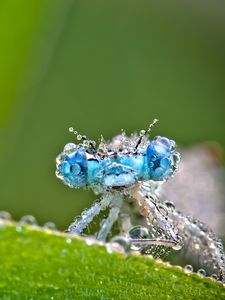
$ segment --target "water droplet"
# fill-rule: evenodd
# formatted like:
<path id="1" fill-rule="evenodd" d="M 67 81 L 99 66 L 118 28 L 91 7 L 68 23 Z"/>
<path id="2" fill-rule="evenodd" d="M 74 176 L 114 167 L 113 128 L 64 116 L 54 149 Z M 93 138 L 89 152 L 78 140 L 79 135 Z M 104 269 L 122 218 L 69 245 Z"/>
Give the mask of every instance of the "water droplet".
<path id="1" fill-rule="evenodd" d="M 157 208 L 160 212 L 162 214 L 165 216 L 169 215 L 168 214 L 168 212 L 167 207 L 161 204 L 159 204 L 158 203 Z"/>
<path id="2" fill-rule="evenodd" d="M 56 165 L 58 165 L 63 161 L 63 157 L 60 153 L 56 158 Z"/>
<path id="3" fill-rule="evenodd" d="M 175 141 L 170 139 L 171 146 L 171 150 L 175 150 L 176 146 L 176 142 Z"/>
<path id="4" fill-rule="evenodd" d="M 154 176 L 159 177 L 163 175 L 164 171 L 164 169 L 160 167 L 157 167 L 154 172 Z"/>
<path id="5" fill-rule="evenodd" d="M 92 140 L 90 142 L 95 148 L 96 146 L 96 142 Z"/>
<path id="6" fill-rule="evenodd" d="M 30 215 L 26 215 L 22 217 L 19 222 L 20 225 L 26 225 L 24 224 L 29 225 L 37 225 L 37 222 L 34 216 Z"/>
<path id="7" fill-rule="evenodd" d="M 163 256 L 166 252 L 166 249 L 161 249 L 159 252 L 159 257 Z"/>
<path id="8" fill-rule="evenodd" d="M 82 140 L 82 135 L 78 134 L 77 136 L 77 140 Z"/>
<path id="9" fill-rule="evenodd" d="M 113 244 L 119 245 L 117 246 L 122 247 L 117 243 L 107 243 L 106 245 L 106 249 L 109 254 L 112 254 L 114 250 L 115 250 L 113 246 L 115 245 Z"/>
<path id="10" fill-rule="evenodd" d="M 43 227 L 44 229 L 53 230 L 57 230 L 56 225 L 52 222 L 49 222 L 45 223 Z"/>
<path id="11" fill-rule="evenodd" d="M 162 167 L 164 169 L 168 169 L 171 165 L 171 163 L 169 159 L 165 157 L 161 159 L 160 162 L 160 167 Z"/>
<path id="12" fill-rule="evenodd" d="M 74 130 L 73 126 L 72 128 L 71 126 L 69 129 L 69 132 L 73 132 Z"/>
<path id="13" fill-rule="evenodd" d="M 0 219 L 3 220 L 11 220 L 12 218 L 11 219 L 11 214 L 9 212 L 5 211 L 0 211 Z"/>
<path id="14" fill-rule="evenodd" d="M 88 237 L 85 239 L 86 244 L 89 245 L 89 246 L 94 244 L 95 242 L 96 241 L 92 238 Z"/>
<path id="15" fill-rule="evenodd" d="M 131 228 L 128 234 L 130 239 L 146 239 L 150 237 L 150 234 L 147 228 L 146 227 L 138 226 L 133 226 L 135 227 Z"/>
<path id="16" fill-rule="evenodd" d="M 111 243 L 118 243 L 121 247 L 122 245 L 122 247 L 126 253 L 129 252 L 130 248 L 130 243 L 128 239 L 122 236 L 118 236 L 114 237 L 111 241 Z"/>
<path id="17" fill-rule="evenodd" d="M 188 273 L 192 273 L 193 272 L 193 268 L 192 265 L 187 265 L 184 267 L 184 271 Z"/>
<path id="18" fill-rule="evenodd" d="M 145 135 L 146 130 L 145 132 L 145 130 L 141 130 L 139 134 L 142 136 Z"/>
<path id="19" fill-rule="evenodd" d="M 180 155 L 177 151 L 173 156 L 174 161 L 176 165 L 180 162 Z"/>
<path id="20" fill-rule="evenodd" d="M 182 238 L 180 236 L 179 242 L 172 247 L 174 251 L 175 250 L 178 251 L 182 249 L 184 245 Z"/>
<path id="21" fill-rule="evenodd" d="M 137 239 L 148 239 L 150 238 L 150 234 L 148 229 L 145 227 L 140 226 L 136 226 L 132 228 L 131 228 L 128 234 L 128 235 L 131 240 L 131 246 L 132 250 L 134 250 L 138 251 L 142 248 L 146 246 L 145 243 L 142 242 L 140 243 L 137 242 L 133 243 L 132 240 Z"/>
<path id="22" fill-rule="evenodd" d="M 209 277 L 212 279 L 217 281 L 218 279 L 218 278 L 217 274 L 213 274 Z"/>
<path id="23" fill-rule="evenodd" d="M 76 145 L 73 143 L 67 143 L 64 147 L 64 152 L 69 153 L 74 152 L 75 148 L 76 150 Z"/>
<path id="24" fill-rule="evenodd" d="M 121 133 L 122 137 L 125 137 L 126 135 L 126 133 L 124 129 L 121 129 Z"/>
<path id="25" fill-rule="evenodd" d="M 207 276 L 206 275 L 206 271 L 203 269 L 199 269 L 197 272 L 197 274 L 203 277 Z"/>
<path id="26" fill-rule="evenodd" d="M 165 201 L 164 204 L 167 208 L 168 210 L 172 212 L 173 210 L 174 212 L 175 207 L 174 203 L 171 201 Z"/>
<path id="27" fill-rule="evenodd" d="M 156 155 L 152 155 L 151 158 L 152 161 L 156 161 L 157 158 Z"/>
<path id="28" fill-rule="evenodd" d="M 74 175 L 78 175 L 81 171 L 81 168 L 79 164 L 75 163 L 72 165 L 72 172 Z"/>
<path id="29" fill-rule="evenodd" d="M 85 140 L 84 139 L 83 144 L 84 146 L 88 147 L 89 145 L 89 141 Z"/>

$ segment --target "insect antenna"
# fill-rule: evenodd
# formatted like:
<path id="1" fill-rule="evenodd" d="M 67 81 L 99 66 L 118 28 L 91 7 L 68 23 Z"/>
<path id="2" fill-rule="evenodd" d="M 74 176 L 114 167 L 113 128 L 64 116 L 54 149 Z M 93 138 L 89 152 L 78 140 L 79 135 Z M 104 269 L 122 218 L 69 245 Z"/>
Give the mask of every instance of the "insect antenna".
<path id="1" fill-rule="evenodd" d="M 149 132 L 150 134 L 150 132 L 154 126 L 158 121 L 158 119 L 154 119 L 152 123 L 151 122 L 147 130 L 142 130 L 140 131 L 136 146 L 135 145 L 134 153 L 136 153 L 138 148 L 142 141 L 144 136 L 146 136 Z"/>
<path id="2" fill-rule="evenodd" d="M 86 146 L 91 147 L 92 152 L 95 153 L 97 152 L 95 145 L 95 142 L 91 140 L 90 140 L 84 135 L 79 134 L 73 127 L 70 127 L 69 130 L 69 132 L 73 133 L 76 137 L 78 141 L 82 141 L 81 140 L 85 143 L 83 143 L 85 147 Z"/>

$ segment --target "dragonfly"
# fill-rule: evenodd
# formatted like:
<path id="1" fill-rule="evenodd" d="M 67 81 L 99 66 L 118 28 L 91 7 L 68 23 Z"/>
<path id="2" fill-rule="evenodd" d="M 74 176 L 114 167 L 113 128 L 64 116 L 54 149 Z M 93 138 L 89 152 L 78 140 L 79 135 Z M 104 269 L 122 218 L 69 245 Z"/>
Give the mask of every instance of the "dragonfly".
<path id="1" fill-rule="evenodd" d="M 76 135 L 79 144 L 71 143 L 66 144 L 63 150 L 56 158 L 56 175 L 65 184 L 71 188 L 91 188 L 95 194 L 100 195 L 100 199 L 94 202 L 92 206 L 81 213 L 68 228 L 68 232 L 75 235 L 81 235 L 102 211 L 107 211 L 107 215 L 101 222 L 95 235 L 97 240 L 106 241 L 110 239 L 115 222 L 118 227 L 118 234 L 111 239 L 126 246 L 127 251 L 138 251 L 143 254 L 149 253 L 158 258 L 169 249 L 179 250 L 183 248 L 192 253 L 202 270 L 220 281 L 225 282 L 225 257 L 222 243 L 210 229 L 203 223 L 176 210 L 175 205 L 170 201 L 161 196 L 161 191 L 164 183 L 174 176 L 180 161 L 180 154 L 176 149 L 175 141 L 166 137 L 157 136 L 150 141 L 149 134 L 158 120 L 154 119 L 147 129 L 127 136 L 124 131 L 107 143 L 101 135 L 100 143 L 97 148 L 95 142 L 80 134 L 71 127 L 69 131 Z"/>

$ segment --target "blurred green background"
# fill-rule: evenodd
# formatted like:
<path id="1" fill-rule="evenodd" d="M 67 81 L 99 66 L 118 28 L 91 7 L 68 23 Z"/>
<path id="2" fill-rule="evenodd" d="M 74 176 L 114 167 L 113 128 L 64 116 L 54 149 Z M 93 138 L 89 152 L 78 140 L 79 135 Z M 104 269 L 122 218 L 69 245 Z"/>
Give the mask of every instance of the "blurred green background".
<path id="1" fill-rule="evenodd" d="M 77 0 L 40 0 L 36 1 L 20 0 L 0 0 L 0 99 L 1 103 L 0 116 L 0 210 L 6 210 L 12 213 L 14 219 L 19 219 L 22 215 L 33 214 L 41 224 L 47 221 L 54 221 L 58 228 L 65 229 L 74 216 L 78 214 L 96 198 L 91 191 L 73 190 L 63 185 L 55 176 L 55 157 L 62 149 L 65 143 L 76 139 L 67 130 L 71 126 L 92 139 L 98 140 L 102 133 L 107 140 L 116 134 L 123 128 L 129 133 L 146 127 L 156 116 L 160 121 L 153 133 L 168 136 L 185 146 L 209 140 L 215 140 L 225 147 L 224 125 L 225 111 L 225 1 L 173 1 Z"/>

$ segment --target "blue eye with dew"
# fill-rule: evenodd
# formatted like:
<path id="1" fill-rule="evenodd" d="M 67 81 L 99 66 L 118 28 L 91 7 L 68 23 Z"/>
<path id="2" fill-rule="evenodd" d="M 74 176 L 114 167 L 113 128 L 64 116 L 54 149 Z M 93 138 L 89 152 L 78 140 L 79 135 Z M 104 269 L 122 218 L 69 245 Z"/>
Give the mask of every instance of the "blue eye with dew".
<path id="1" fill-rule="evenodd" d="M 157 181 L 163 180 L 167 180 L 174 172 L 177 168 L 177 165 L 180 160 L 180 155 L 176 152 L 174 150 L 176 145 L 174 141 L 169 139 L 165 137 L 161 137 L 159 136 L 154 139 L 149 145 L 146 152 L 147 156 L 147 163 L 148 163 L 150 179 Z"/>
<path id="2" fill-rule="evenodd" d="M 57 169 L 56 173 L 57 177 L 58 177 L 63 180 L 65 184 L 69 185 L 71 187 L 85 187 L 87 184 L 87 168 L 88 170 L 87 161 L 87 157 L 86 150 L 82 147 L 78 147 L 74 144 L 73 143 L 69 143 L 64 147 L 64 151 L 58 156 L 56 160 L 57 164 Z"/>

